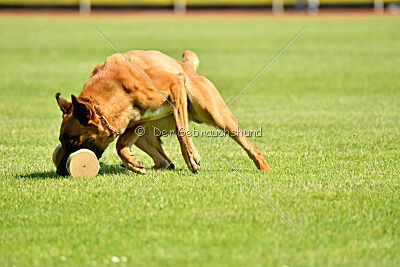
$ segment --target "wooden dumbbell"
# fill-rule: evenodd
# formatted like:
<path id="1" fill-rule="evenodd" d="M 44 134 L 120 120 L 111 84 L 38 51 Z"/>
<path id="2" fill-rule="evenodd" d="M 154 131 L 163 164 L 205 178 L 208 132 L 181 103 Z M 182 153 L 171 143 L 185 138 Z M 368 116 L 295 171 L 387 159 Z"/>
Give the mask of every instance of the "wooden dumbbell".
<path id="1" fill-rule="evenodd" d="M 99 170 L 99 163 L 95 154 L 91 150 L 85 149 L 81 149 L 69 155 L 66 163 L 66 167 L 69 174 L 73 177 L 92 177 L 96 176 Z M 62 158 L 62 144 L 58 145 L 53 153 L 53 161 L 57 168 L 58 164 L 59 165 Z"/>

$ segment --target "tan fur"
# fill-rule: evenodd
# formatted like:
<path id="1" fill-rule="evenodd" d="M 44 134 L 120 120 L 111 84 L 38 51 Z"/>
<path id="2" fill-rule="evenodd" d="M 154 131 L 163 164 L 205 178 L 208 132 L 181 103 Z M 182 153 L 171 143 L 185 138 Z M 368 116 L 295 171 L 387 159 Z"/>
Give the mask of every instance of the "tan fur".
<path id="1" fill-rule="evenodd" d="M 155 164 L 154 168 L 175 167 L 163 151 L 160 138 L 154 135 L 153 127 L 160 129 L 174 129 L 178 131 L 189 131 L 189 118 L 197 122 L 203 122 L 229 131 L 237 143 L 242 146 L 260 170 L 271 171 L 260 151 L 244 135 L 235 135 L 235 131 L 240 129 L 236 120 L 230 112 L 216 88 L 207 78 L 198 75 L 196 71 L 199 65 L 199 59 L 194 52 L 188 50 L 183 53 L 183 62 L 179 62 L 157 51 L 134 50 L 124 54 L 132 63 L 142 71 L 147 80 L 120 54 L 115 54 L 107 58 L 106 62 L 95 67 L 82 92 L 72 106 L 64 99 L 57 97 L 60 106 L 64 113 L 64 117 L 60 133 L 60 141 L 65 133 L 78 136 L 81 143 L 88 138 L 92 138 L 95 146 L 102 150 L 116 138 L 115 134 L 102 124 L 100 114 L 104 116 L 112 127 L 116 128 L 121 134 L 118 139 L 116 146 L 118 154 L 127 169 L 140 173 L 144 173 L 143 164 L 135 158 L 129 147 L 133 144 L 151 156 Z M 190 170 L 195 173 L 200 169 L 200 157 L 190 137 L 186 135 L 178 135 L 178 139 L 184 159 Z M 89 115 L 89 126 L 79 125 L 74 117 L 81 117 L 80 113 L 74 115 L 74 106 L 86 105 L 87 109 L 84 113 Z M 139 127 L 143 127 L 147 130 L 145 136 L 138 136 L 135 130 Z M 156 88 L 151 85 L 148 80 L 152 82 Z M 78 142 L 75 147 L 80 147 Z"/>

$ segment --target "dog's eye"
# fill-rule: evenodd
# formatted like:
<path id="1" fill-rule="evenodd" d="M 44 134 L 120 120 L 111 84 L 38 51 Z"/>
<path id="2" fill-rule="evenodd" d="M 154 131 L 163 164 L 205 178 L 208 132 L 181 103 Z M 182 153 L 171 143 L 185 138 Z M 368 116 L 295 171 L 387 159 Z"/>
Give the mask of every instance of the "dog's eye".
<path id="1" fill-rule="evenodd" d="M 64 137 L 64 141 L 66 146 L 70 147 L 73 146 L 74 142 L 75 144 L 75 139 L 74 137 L 66 136 L 68 137 Z"/>

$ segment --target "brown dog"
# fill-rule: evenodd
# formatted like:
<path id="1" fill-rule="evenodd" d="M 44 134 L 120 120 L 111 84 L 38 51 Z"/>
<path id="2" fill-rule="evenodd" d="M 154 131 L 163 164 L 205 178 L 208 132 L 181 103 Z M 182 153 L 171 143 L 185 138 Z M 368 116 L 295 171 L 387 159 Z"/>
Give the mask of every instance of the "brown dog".
<path id="1" fill-rule="evenodd" d="M 116 146 L 117 151 L 125 167 L 130 170 L 139 173 L 145 173 L 144 165 L 135 158 L 130 149 L 133 144 L 148 154 L 154 161 L 156 169 L 167 168 L 174 169 L 174 165 L 162 149 L 160 137 L 155 135 L 153 127 L 162 130 L 175 130 L 180 144 L 182 154 L 188 167 L 193 173 L 197 173 L 200 167 L 200 157 L 188 133 L 189 129 L 189 119 L 199 123 L 206 123 L 228 131 L 234 140 L 243 147 L 259 170 L 271 171 L 259 149 L 252 144 L 241 131 L 236 120 L 227 107 L 214 85 L 207 79 L 195 73 L 200 61 L 195 53 L 187 50 L 183 55 L 183 63 L 156 51 L 148 51 L 136 50 L 122 54 L 115 54 L 107 58 L 106 62 L 95 67 L 90 78 L 85 84 L 82 92 L 78 97 L 72 96 L 72 103 L 60 97 L 60 93 L 55 94 L 57 101 L 63 113 L 63 120 L 61 126 L 59 139 L 62 144 L 62 159 L 57 169 L 57 173 L 61 175 L 68 175 L 65 164 L 68 157 L 72 152 L 85 148 L 92 150 L 99 158 L 110 143 L 119 136 Z M 138 135 L 137 127 L 144 127 L 145 135 Z"/>

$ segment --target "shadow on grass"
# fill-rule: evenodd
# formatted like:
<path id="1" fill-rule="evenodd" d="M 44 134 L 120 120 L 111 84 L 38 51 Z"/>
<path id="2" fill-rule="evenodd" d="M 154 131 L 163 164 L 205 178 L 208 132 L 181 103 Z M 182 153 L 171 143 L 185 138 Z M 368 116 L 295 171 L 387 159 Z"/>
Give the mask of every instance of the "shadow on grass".
<path id="1" fill-rule="evenodd" d="M 65 179 L 72 178 L 69 176 L 61 176 L 56 173 L 56 169 L 51 171 L 36 172 L 25 174 L 16 175 L 15 178 L 18 179 Z M 127 170 L 119 165 L 109 165 L 101 163 L 100 165 L 100 169 L 98 175 L 111 174 L 129 173 Z"/>
<path id="2" fill-rule="evenodd" d="M 105 174 L 113 174 L 128 173 L 128 169 L 127 171 L 125 168 L 118 164 L 114 165 L 110 165 L 102 163 L 100 165 L 100 169 L 98 174 L 102 175 Z"/>

